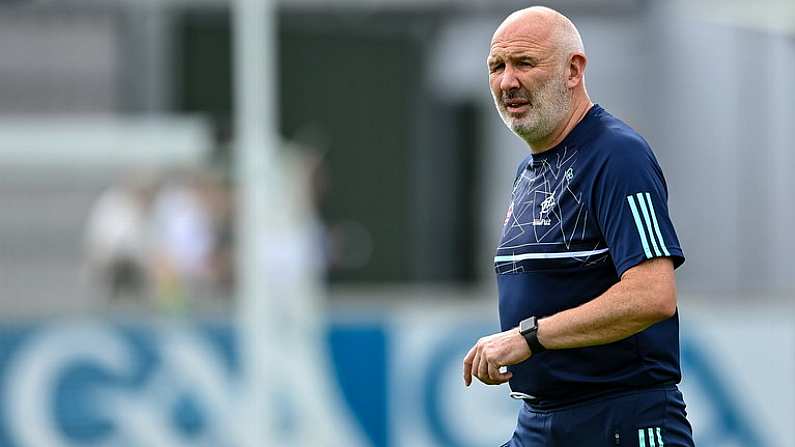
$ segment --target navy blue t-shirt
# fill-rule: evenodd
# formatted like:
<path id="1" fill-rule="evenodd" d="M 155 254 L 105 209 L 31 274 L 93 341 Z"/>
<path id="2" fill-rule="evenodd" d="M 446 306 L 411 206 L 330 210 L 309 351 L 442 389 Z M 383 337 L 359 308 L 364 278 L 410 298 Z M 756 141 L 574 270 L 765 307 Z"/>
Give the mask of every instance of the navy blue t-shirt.
<path id="1" fill-rule="evenodd" d="M 580 305 L 596 298 L 617 282 L 625 271 L 645 260 L 657 257 L 671 257 L 676 268 L 685 260 L 667 208 L 667 189 L 662 172 L 647 142 L 631 128 L 596 104 L 559 145 L 542 153 L 528 156 L 520 165 L 515 179 L 512 197 L 495 260 L 499 293 L 499 308 L 502 331 L 513 328 L 529 316 L 548 316 Z M 628 338 L 605 345 L 584 348 L 544 351 L 519 364 L 507 368 L 512 372 L 511 389 L 549 401 L 576 399 L 615 389 L 645 387 L 665 383 L 678 383 L 681 377 L 679 362 L 678 314 Z"/>

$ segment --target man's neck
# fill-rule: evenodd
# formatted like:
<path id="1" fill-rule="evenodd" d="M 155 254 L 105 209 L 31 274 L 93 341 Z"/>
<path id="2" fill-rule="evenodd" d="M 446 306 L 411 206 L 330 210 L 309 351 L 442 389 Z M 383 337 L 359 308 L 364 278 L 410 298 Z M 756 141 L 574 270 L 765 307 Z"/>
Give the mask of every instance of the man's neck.
<path id="1" fill-rule="evenodd" d="M 593 105 L 589 97 L 586 95 L 579 100 L 575 99 L 571 111 L 568 116 L 548 138 L 543 141 L 535 143 L 528 143 L 532 154 L 538 154 L 546 151 L 556 146 L 565 139 L 568 135 L 585 116 Z"/>

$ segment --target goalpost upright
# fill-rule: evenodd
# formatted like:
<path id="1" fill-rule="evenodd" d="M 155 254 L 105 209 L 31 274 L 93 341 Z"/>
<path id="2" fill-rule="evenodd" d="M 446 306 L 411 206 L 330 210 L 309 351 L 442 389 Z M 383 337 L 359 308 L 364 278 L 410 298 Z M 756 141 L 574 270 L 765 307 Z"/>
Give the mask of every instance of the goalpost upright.
<path id="1" fill-rule="evenodd" d="M 234 154 L 238 204 L 236 251 L 239 343 L 243 372 L 241 394 L 240 440 L 243 445 L 252 447 L 270 444 L 276 440 L 275 425 L 276 416 L 271 402 L 276 381 L 273 367 L 285 367 L 277 344 L 275 298 L 268 293 L 267 279 L 259 267 L 264 256 L 259 234 L 273 230 L 273 198 L 278 193 L 271 188 L 277 145 L 277 125 L 274 86 L 276 82 L 275 57 L 275 6 L 273 0 L 231 0 L 233 47 L 235 150 Z"/>

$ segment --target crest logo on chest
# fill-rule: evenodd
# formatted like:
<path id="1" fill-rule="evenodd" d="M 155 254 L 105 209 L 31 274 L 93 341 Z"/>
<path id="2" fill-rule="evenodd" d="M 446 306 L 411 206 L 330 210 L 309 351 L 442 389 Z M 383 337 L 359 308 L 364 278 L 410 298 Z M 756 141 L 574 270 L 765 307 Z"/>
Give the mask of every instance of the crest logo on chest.
<path id="1" fill-rule="evenodd" d="M 537 226 L 541 225 L 546 226 L 551 225 L 551 219 L 549 218 L 549 214 L 555 205 L 556 203 L 554 195 L 550 194 L 545 198 L 541 204 L 541 209 L 539 213 L 539 217 L 533 219 L 532 225 Z"/>

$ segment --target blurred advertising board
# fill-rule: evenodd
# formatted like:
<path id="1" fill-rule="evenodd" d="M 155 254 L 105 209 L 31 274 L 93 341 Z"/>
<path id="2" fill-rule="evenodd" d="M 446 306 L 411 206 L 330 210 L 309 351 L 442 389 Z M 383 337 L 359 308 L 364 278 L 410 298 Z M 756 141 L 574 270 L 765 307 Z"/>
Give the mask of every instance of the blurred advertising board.
<path id="1" fill-rule="evenodd" d="M 235 410 L 245 391 L 240 389 L 240 367 L 235 332 L 230 321 L 220 320 L 187 323 L 141 320 L 48 320 L 3 324 L 0 337 L 0 447 L 123 446 L 233 446 Z M 512 432 L 518 403 L 509 399 L 507 387 L 462 386 L 461 359 L 473 341 L 495 328 L 482 314 L 435 307 L 431 310 L 411 307 L 386 315 L 335 312 L 322 343 L 326 344 L 333 365 L 324 366 L 340 397 L 335 407 L 356 426 L 362 446 L 433 446 L 470 447 L 502 444 Z M 795 405 L 795 330 L 785 314 L 771 311 L 769 315 L 715 317 L 709 313 L 691 312 L 683 323 L 684 390 L 699 447 L 794 447 L 791 424 Z M 291 414 L 288 389 L 283 395 L 284 425 L 301 414 Z"/>

